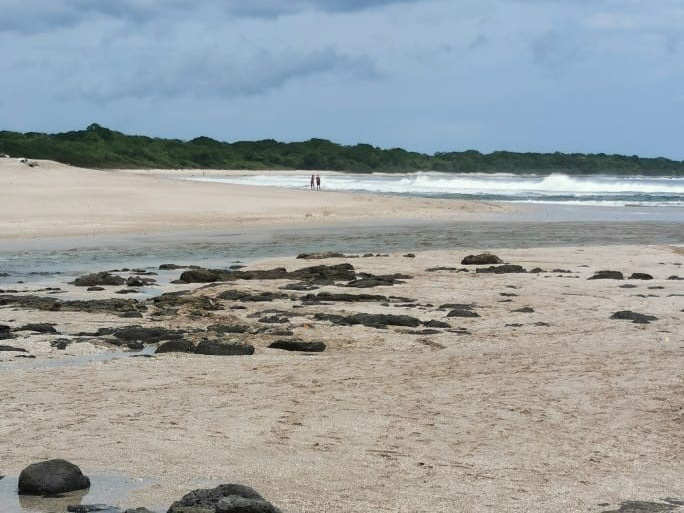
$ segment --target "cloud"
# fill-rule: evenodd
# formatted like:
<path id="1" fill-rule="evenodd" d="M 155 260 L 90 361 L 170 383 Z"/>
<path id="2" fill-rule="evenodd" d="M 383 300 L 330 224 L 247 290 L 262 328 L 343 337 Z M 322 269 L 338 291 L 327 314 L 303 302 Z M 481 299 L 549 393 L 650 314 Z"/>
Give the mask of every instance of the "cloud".
<path id="1" fill-rule="evenodd" d="M 345 75 L 363 79 L 375 79 L 382 76 L 374 64 L 369 58 L 355 58 L 340 53 L 331 48 L 304 53 L 295 51 L 277 52 L 263 49 L 247 57 L 231 55 L 216 49 L 205 49 L 184 54 L 180 59 L 162 61 L 151 59 L 141 59 L 134 68 L 118 77 L 83 85 L 64 96 L 68 97 L 76 95 L 97 102 L 109 102 L 129 98 L 168 98 L 188 96 L 203 99 L 260 95 L 278 88 L 293 80 L 308 78 L 319 74 L 332 73 L 339 77 Z"/>

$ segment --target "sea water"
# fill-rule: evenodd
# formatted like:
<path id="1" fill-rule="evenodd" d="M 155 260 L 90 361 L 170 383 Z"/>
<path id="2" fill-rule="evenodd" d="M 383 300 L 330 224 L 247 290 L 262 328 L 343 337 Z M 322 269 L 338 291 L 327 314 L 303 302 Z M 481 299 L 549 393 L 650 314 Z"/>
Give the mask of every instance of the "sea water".
<path id="1" fill-rule="evenodd" d="M 323 186 L 324 190 L 352 192 L 366 192 L 440 198 L 469 199 L 523 203 L 607 206 L 661 206 L 684 207 L 684 176 L 621 176 L 603 175 L 571 176 L 557 173 L 548 175 L 532 174 L 521 175 L 507 174 L 418 172 L 414 173 L 384 173 L 362 174 L 342 173 L 323 176 Z M 309 187 L 310 174 L 279 174 L 275 171 L 251 176 L 195 177 L 189 179 L 202 181 L 305 189 Z"/>

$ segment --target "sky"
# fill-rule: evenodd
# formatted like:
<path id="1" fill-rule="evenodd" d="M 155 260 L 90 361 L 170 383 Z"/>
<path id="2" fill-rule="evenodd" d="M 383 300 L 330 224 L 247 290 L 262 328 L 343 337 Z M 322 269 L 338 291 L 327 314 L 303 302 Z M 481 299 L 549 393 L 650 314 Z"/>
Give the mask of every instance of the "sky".
<path id="1" fill-rule="evenodd" d="M 83 129 L 92 122 L 130 134 L 189 139 L 202 135 L 225 141 L 267 139 L 293 141 L 319 137 L 345 144 L 367 143 L 384 148 L 400 147 L 421 152 L 480 150 L 599 152 L 684 159 L 684 0 L 0 0 L 0 130 L 52 132 Z"/>

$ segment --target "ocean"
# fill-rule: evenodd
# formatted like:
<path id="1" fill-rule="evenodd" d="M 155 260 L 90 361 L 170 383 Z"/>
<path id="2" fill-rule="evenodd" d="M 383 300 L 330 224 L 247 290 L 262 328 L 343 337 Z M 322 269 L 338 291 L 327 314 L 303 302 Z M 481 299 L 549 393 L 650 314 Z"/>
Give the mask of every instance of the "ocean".
<path id="1" fill-rule="evenodd" d="M 412 196 L 526 203 L 624 207 L 622 206 L 655 206 L 684 207 L 684 176 L 619 176 L 603 175 L 571 176 L 563 174 L 540 175 L 536 174 L 519 175 L 507 174 L 461 174 L 430 172 L 388 174 L 384 173 L 362 174 L 342 173 L 322 176 L 322 188 L 332 191 L 363 192 Z M 304 172 L 300 175 L 269 173 L 249 176 L 195 177 L 190 179 L 196 180 L 240 184 L 305 189 L 309 187 L 310 174 Z"/>

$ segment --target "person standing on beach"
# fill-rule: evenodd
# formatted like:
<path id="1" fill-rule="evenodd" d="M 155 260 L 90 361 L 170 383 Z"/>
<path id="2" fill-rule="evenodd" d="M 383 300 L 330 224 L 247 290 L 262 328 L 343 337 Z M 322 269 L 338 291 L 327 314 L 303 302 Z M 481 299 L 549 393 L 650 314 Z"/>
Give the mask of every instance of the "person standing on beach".
<path id="1" fill-rule="evenodd" d="M 321 180 L 320 179 L 320 175 L 317 174 L 316 177 L 316 186 L 317 190 L 320 190 L 320 184 Z"/>
<path id="2" fill-rule="evenodd" d="M 315 177 L 312 173 L 310 183 L 310 189 L 312 190 L 314 189 Z"/>

